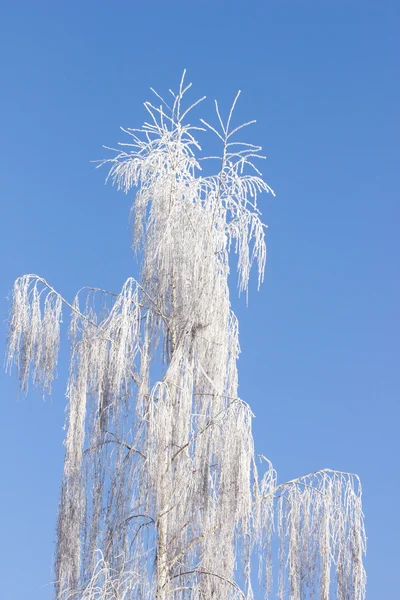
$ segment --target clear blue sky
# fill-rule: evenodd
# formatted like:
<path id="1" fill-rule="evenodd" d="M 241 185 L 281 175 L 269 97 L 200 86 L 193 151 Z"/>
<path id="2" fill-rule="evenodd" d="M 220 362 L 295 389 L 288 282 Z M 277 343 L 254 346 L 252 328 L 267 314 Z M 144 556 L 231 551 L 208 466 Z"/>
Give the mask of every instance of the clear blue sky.
<path id="1" fill-rule="evenodd" d="M 117 291 L 127 277 L 138 273 L 130 248 L 129 198 L 103 185 L 105 173 L 94 170 L 90 160 L 105 156 L 101 144 L 114 144 L 120 137 L 118 126 L 140 126 L 150 85 L 163 92 L 175 85 L 186 67 L 196 95 L 206 94 L 210 103 L 216 96 L 226 110 L 238 88 L 243 91 L 236 118 L 259 120 L 251 136 L 262 144 L 268 159 L 262 170 L 278 197 L 267 197 L 261 207 L 268 227 L 268 257 L 265 282 L 260 292 L 251 289 L 249 307 L 233 296 L 241 327 L 240 394 L 253 407 L 256 448 L 272 460 L 282 481 L 326 466 L 359 473 L 363 481 L 368 542 L 368 600 L 398 598 L 399 532 L 399 246 L 399 3 L 394 0 L 322 0 L 173 1 L 2 1 L 0 5 L 1 74 L 0 113 L 1 148 L 0 315 L 6 319 L 8 293 L 16 276 L 29 272 L 39 273 L 69 298 L 85 283 Z M 67 352 L 64 342 L 59 377 L 52 398 L 44 403 L 38 393 L 18 398 L 16 379 L 0 376 L 1 449 L 0 549 L 1 598 L 5 600 L 48 600 L 53 596 L 50 582 L 57 504 L 63 457 L 64 390 Z"/>

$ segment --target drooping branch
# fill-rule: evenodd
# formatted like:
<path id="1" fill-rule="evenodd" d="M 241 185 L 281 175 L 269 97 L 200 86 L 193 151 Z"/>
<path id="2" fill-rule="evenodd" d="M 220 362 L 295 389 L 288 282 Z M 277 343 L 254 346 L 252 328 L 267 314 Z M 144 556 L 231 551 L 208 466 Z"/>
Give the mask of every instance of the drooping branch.
<path id="1" fill-rule="evenodd" d="M 286 582 L 290 589 L 291 597 L 301 600 L 307 592 L 311 595 L 315 592 L 321 600 L 327 600 L 331 597 L 332 583 L 336 584 L 339 600 L 364 598 L 366 579 L 363 561 L 366 545 L 361 498 L 362 494 L 360 481 L 356 475 L 328 469 L 324 469 L 290 481 L 275 487 L 274 494 L 279 490 L 278 503 L 278 533 L 281 540 L 281 548 L 280 599 L 284 599 Z"/>

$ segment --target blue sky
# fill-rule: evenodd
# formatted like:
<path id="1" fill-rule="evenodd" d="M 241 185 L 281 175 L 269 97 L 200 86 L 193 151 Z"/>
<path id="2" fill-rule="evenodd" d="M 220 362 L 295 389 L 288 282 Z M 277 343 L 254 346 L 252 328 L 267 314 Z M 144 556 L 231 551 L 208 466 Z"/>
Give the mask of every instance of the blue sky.
<path id="1" fill-rule="evenodd" d="M 240 394 L 255 410 L 254 432 L 257 450 L 272 459 L 282 481 L 328 466 L 357 473 L 362 477 L 368 540 L 368 600 L 395 598 L 397 589 L 399 518 L 398 434 L 399 410 L 399 209 L 396 165 L 399 157 L 399 4 L 394 1 L 247 0 L 214 1 L 71 2 L 2 2 L 0 9 L 1 79 L 0 110 L 1 134 L 1 243 L 0 320 L 6 320 L 8 294 L 16 277 L 27 272 L 40 273 L 69 299 L 85 283 L 117 291 L 127 277 L 138 273 L 130 248 L 129 198 L 104 185 L 104 173 L 95 170 L 90 161 L 105 156 L 102 144 L 113 145 L 120 138 L 119 125 L 137 127 L 145 116 L 142 102 L 148 98 L 150 85 L 163 92 L 177 85 L 184 67 L 194 85 L 193 98 L 205 94 L 209 102 L 197 116 L 210 115 L 214 97 L 226 111 L 238 89 L 242 90 L 236 120 L 258 119 L 250 138 L 261 143 L 268 158 L 262 171 L 278 197 L 266 197 L 261 206 L 267 226 L 268 258 L 264 286 L 257 292 L 254 278 L 247 309 L 243 298 L 238 300 L 232 277 L 233 303 L 240 320 L 242 354 L 239 362 Z M 67 352 L 64 338 L 59 377 L 52 398 L 43 402 L 38 393 L 19 397 L 15 378 L 0 376 L 1 464 L 0 526 L 3 541 L 0 557 L 3 600 L 48 600 L 53 596 L 50 582 L 57 504 L 63 457 L 64 390 Z"/>

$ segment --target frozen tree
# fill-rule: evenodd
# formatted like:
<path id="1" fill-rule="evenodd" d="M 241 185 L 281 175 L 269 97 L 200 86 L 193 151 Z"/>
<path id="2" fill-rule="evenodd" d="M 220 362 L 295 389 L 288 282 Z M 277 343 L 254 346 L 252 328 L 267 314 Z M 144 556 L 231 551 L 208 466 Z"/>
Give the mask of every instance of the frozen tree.
<path id="1" fill-rule="evenodd" d="M 263 226 L 257 204 L 260 193 L 272 192 L 254 163 L 262 149 L 236 140 L 236 133 L 250 123 L 232 127 L 232 115 L 237 96 L 226 121 L 222 118 L 216 102 L 216 126 L 202 120 L 197 127 L 187 124 L 188 113 L 200 100 L 185 110 L 181 103 L 188 88 L 183 81 L 169 103 L 156 93 L 157 104 L 144 103 L 150 118 L 141 129 L 123 129 L 128 138 L 106 161 L 111 181 L 126 192 L 136 190 L 132 209 L 134 246 L 141 260 L 141 282 L 129 278 L 117 295 L 98 288 L 82 288 L 70 304 L 40 276 L 26 275 L 15 281 L 9 327 L 7 366 L 18 365 L 21 389 L 27 390 L 28 379 L 50 392 L 57 362 L 62 305 L 71 313 L 70 330 L 71 355 L 68 387 L 68 426 L 65 443 L 65 459 L 58 516 L 55 585 L 56 600 L 184 600 L 252 598 L 252 569 L 258 557 L 259 575 L 266 598 L 271 597 L 275 571 L 279 599 L 361 600 L 365 598 L 365 574 L 362 561 L 365 547 L 360 481 L 355 475 L 325 469 L 280 485 L 270 461 L 254 454 L 251 407 L 238 396 L 237 358 L 239 353 L 238 322 L 230 306 L 228 282 L 230 250 L 237 254 L 239 290 L 247 293 L 250 270 L 254 263 L 262 282 L 266 256 Z M 218 163 L 217 175 L 205 175 L 201 169 L 199 129 L 215 135 L 222 148 L 220 157 L 206 157 Z M 277 568 L 272 558 L 276 548 Z"/>

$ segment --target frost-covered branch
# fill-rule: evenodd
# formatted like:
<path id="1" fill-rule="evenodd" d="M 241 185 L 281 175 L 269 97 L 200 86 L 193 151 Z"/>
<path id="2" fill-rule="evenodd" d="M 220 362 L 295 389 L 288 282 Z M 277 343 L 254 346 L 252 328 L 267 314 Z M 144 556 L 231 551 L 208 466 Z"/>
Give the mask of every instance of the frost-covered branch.
<path id="1" fill-rule="evenodd" d="M 313 593 L 323 600 L 327 600 L 332 597 L 332 585 L 335 584 L 339 600 L 365 598 L 366 575 L 363 565 L 363 557 L 366 547 L 366 541 L 361 500 L 362 495 L 360 481 L 356 475 L 325 469 L 293 480 L 276 487 L 274 492 L 279 491 L 278 502 L 277 525 L 278 534 L 281 541 L 280 560 L 280 598 L 284 599 L 286 586 L 290 589 L 291 597 L 301 599 L 308 593 L 311 598 Z"/>

